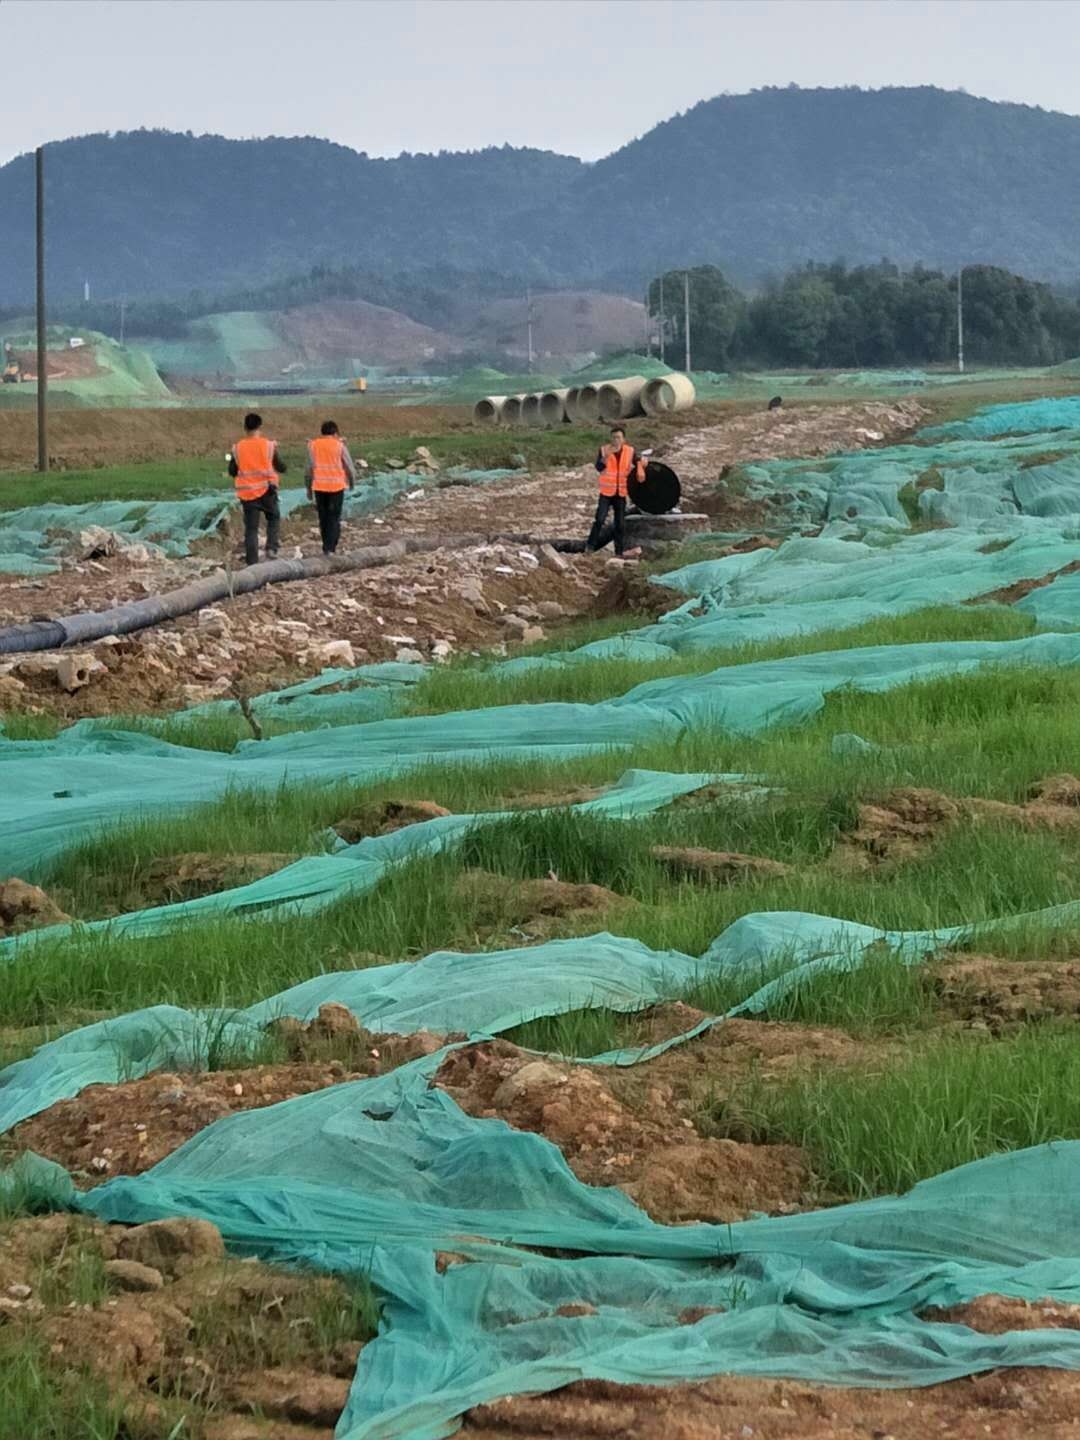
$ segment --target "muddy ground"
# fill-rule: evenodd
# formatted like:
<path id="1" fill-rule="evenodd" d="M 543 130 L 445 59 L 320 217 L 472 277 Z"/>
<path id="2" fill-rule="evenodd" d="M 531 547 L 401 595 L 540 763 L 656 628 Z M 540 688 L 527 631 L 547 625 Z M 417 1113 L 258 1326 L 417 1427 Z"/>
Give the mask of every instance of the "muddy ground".
<path id="1" fill-rule="evenodd" d="M 0 672 L 0 702 L 11 709 L 47 709 L 69 717 L 168 710 L 233 693 L 234 685 L 254 694 L 319 673 L 326 665 L 442 657 L 517 647 L 522 641 L 505 622 L 514 616 L 547 633 L 569 620 L 631 608 L 610 600 L 611 556 L 566 555 L 549 565 L 539 563 L 536 545 L 493 541 L 413 555 L 386 567 L 273 586 L 146 632 L 85 647 L 96 662 L 90 683 L 71 694 L 60 688 L 54 659 L 11 657 Z M 924 414 L 915 402 L 869 403 L 733 415 L 719 423 L 675 434 L 661 449 L 683 478 L 683 511 L 707 509 L 711 527 L 752 529 L 776 520 L 775 508 L 764 501 L 751 501 L 720 479 L 722 471 L 744 460 L 866 447 L 907 433 Z M 595 474 L 586 462 L 582 468 L 516 476 L 485 486 L 432 488 L 399 500 L 384 514 L 345 523 L 341 552 L 398 538 L 521 533 L 541 537 L 585 537 L 595 503 Z M 0 577 L 0 624 L 99 610 L 169 590 L 240 560 L 238 526 L 232 532 L 199 547 L 204 553 L 185 560 L 148 559 L 127 553 L 70 559 L 56 575 L 31 579 Z M 284 525 L 282 554 L 318 554 L 318 531 L 304 511 Z M 324 649 L 333 642 L 347 642 L 348 650 L 330 659 Z M 154 419 L 167 426 L 169 411 Z"/>

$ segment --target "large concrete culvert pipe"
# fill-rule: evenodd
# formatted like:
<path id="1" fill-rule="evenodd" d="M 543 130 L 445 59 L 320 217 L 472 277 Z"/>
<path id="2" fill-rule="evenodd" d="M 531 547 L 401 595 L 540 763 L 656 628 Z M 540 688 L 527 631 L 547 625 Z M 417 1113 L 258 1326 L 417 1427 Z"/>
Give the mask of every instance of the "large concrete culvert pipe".
<path id="1" fill-rule="evenodd" d="M 502 422 L 509 425 L 517 424 L 521 422 L 522 405 L 527 397 L 523 394 L 511 396 L 505 398 L 502 410 Z"/>
<path id="2" fill-rule="evenodd" d="M 507 396 L 487 396 L 475 403 L 473 418 L 476 423 L 487 425 L 497 425 L 502 421 L 503 409 L 507 400 Z"/>
<path id="3" fill-rule="evenodd" d="M 614 422 L 632 417 L 641 413 L 641 396 L 646 384 L 645 376 L 632 376 L 622 379 L 606 382 L 600 386 L 598 396 L 599 419 L 606 422 Z"/>
<path id="4" fill-rule="evenodd" d="M 576 405 L 576 419 L 586 423 L 594 423 L 599 421 L 600 417 L 599 394 L 601 384 L 587 384 L 579 389 Z"/>
<path id="5" fill-rule="evenodd" d="M 540 398 L 540 420 L 542 424 L 547 425 L 561 424 L 567 415 L 567 399 L 569 391 L 564 388 L 543 393 Z"/>
<path id="6" fill-rule="evenodd" d="M 694 404 L 696 396 L 694 384 L 687 374 L 673 373 L 666 376 L 655 378 L 647 382 L 641 396 L 641 402 L 646 414 L 650 416 L 688 409 Z"/>
<path id="7" fill-rule="evenodd" d="M 538 427 L 542 424 L 541 411 L 541 393 L 533 393 L 525 396 L 522 404 L 520 418 L 525 425 L 532 427 Z"/>
<path id="8" fill-rule="evenodd" d="M 575 421 L 579 418 L 578 407 L 578 403 L 581 387 L 576 386 L 568 389 L 565 396 L 564 409 L 566 419 L 571 422 Z"/>

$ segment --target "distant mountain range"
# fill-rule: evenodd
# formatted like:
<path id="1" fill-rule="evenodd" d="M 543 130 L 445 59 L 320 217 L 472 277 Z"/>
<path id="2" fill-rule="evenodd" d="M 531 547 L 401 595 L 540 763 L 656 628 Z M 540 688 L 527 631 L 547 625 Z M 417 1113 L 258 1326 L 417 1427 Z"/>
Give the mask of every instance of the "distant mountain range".
<path id="1" fill-rule="evenodd" d="M 665 122 L 598 163 L 509 146 L 470 153 L 376 159 L 319 139 L 233 140 L 149 131 L 57 141 L 47 151 L 48 262 L 51 294 L 71 298 L 89 278 L 94 295 L 167 296 L 253 284 L 323 264 L 364 266 L 379 274 L 438 269 L 505 273 L 537 284 L 619 289 L 636 294 L 658 268 L 712 261 L 745 284 L 809 258 L 945 265 L 989 261 L 1038 278 L 1074 280 L 1080 275 L 1080 118 L 928 88 L 802 90 L 792 87 L 715 98 Z M 0 168 L 0 304 L 19 304 L 31 298 L 33 282 L 33 163 L 26 155 Z"/>

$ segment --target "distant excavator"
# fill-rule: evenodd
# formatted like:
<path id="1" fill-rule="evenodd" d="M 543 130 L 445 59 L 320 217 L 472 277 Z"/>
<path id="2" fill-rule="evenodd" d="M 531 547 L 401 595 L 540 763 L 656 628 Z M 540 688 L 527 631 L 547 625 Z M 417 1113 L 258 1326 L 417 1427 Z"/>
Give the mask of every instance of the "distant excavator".
<path id="1" fill-rule="evenodd" d="M 22 382 L 25 378 L 22 364 L 15 354 L 10 343 L 4 343 L 4 362 L 1 381 L 5 384 L 17 384 Z"/>

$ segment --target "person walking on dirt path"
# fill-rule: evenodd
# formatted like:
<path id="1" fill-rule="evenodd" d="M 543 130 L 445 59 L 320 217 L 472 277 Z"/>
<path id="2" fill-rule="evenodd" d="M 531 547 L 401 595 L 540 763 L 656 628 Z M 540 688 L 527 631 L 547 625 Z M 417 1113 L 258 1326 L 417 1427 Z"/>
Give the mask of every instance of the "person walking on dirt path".
<path id="1" fill-rule="evenodd" d="M 234 445 L 228 469 L 235 482 L 236 494 L 241 503 L 244 519 L 246 565 L 258 563 L 259 549 L 260 517 L 266 516 L 266 557 L 271 560 L 278 554 L 280 529 L 279 476 L 286 473 L 286 464 L 278 454 L 277 443 L 262 435 L 262 417 L 255 413 L 248 413 L 244 420 L 244 437 Z"/>
<path id="2" fill-rule="evenodd" d="M 644 462 L 634 449 L 626 443 L 625 433 L 620 425 L 610 431 L 610 442 L 601 446 L 594 464 L 599 476 L 599 495 L 594 521 L 585 546 L 587 552 L 599 550 L 602 543 L 601 536 L 610 512 L 613 516 L 615 555 L 621 558 L 637 558 L 641 552 L 639 546 L 625 553 L 624 527 L 629 483 L 631 476 L 639 481 L 644 479 Z"/>
<path id="3" fill-rule="evenodd" d="M 308 442 L 308 460 L 305 477 L 308 500 L 314 498 L 324 555 L 334 555 L 340 539 L 341 519 L 345 490 L 354 488 L 356 477 L 355 465 L 335 421 L 329 420 L 322 423 L 320 436 Z"/>

